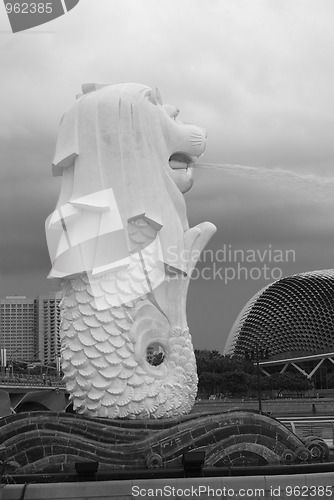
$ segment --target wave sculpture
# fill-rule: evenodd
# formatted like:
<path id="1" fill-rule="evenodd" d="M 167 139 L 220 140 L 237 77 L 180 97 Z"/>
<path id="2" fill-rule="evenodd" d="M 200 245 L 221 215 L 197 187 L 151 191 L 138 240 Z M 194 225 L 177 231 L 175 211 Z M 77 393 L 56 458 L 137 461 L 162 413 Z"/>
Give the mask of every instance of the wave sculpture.
<path id="1" fill-rule="evenodd" d="M 192 165 L 205 149 L 206 133 L 199 127 L 181 122 L 178 117 L 179 111 L 175 106 L 163 104 L 159 91 L 140 84 L 122 84 L 108 85 L 86 84 L 76 102 L 65 113 L 60 123 L 52 174 L 63 177 L 57 206 L 46 222 L 46 233 L 52 268 L 48 277 L 61 280 L 63 295 L 61 306 L 62 369 L 74 409 L 80 414 L 97 417 L 144 419 L 173 417 L 189 413 L 194 403 L 197 391 L 196 363 L 186 317 L 186 297 L 190 276 L 203 248 L 217 229 L 208 221 L 189 229 L 183 193 L 192 187 Z M 147 362 L 147 350 L 158 348 L 164 360 L 156 367 Z"/>
<path id="2" fill-rule="evenodd" d="M 74 414 L 47 412 L 35 412 L 12 415 L 2 418 L 0 422 L 0 435 L 5 451 L 2 458 L 4 462 L 13 461 L 17 463 L 16 474 L 73 473 L 75 462 L 99 462 L 99 472 L 127 471 L 135 475 L 137 469 L 144 470 L 149 468 L 162 469 L 168 467 L 182 467 L 181 463 L 183 454 L 192 450 L 205 451 L 205 468 L 224 467 L 236 467 L 287 464 L 302 464 L 327 460 L 329 453 L 328 445 L 320 438 L 312 437 L 301 440 L 280 422 L 268 415 L 253 411 L 233 410 L 225 413 L 201 415 L 194 414 L 157 421 L 151 420 L 144 423 L 128 420 L 96 419 Z"/>

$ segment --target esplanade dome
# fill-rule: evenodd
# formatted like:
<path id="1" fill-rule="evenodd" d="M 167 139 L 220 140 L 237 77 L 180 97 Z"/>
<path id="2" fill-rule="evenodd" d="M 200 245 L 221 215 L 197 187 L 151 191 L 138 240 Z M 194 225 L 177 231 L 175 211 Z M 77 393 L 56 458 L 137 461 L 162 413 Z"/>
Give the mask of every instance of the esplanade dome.
<path id="1" fill-rule="evenodd" d="M 334 351 L 334 270 L 330 269 L 297 274 L 280 279 L 270 284 L 258 292 L 243 308 L 230 331 L 225 348 L 224 353 L 243 358 L 249 353 L 254 351 L 256 347 L 270 359 L 284 359 L 298 355 L 305 356 Z"/>

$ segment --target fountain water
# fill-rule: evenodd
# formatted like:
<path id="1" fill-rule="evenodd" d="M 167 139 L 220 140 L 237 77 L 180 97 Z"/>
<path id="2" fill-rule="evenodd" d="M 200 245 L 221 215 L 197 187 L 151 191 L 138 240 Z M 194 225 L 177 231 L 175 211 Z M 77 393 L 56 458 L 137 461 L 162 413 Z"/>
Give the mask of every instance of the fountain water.
<path id="1" fill-rule="evenodd" d="M 194 170 L 201 171 L 209 170 L 219 172 L 226 175 L 244 178 L 251 180 L 256 181 L 261 185 L 275 185 L 275 189 L 280 189 L 286 191 L 294 191 L 294 195 L 298 194 L 302 197 L 306 197 L 309 202 L 333 205 L 334 177 L 310 173 L 306 173 L 279 167 L 269 167 L 245 165 L 226 163 L 220 163 L 198 162 L 193 165 Z"/>

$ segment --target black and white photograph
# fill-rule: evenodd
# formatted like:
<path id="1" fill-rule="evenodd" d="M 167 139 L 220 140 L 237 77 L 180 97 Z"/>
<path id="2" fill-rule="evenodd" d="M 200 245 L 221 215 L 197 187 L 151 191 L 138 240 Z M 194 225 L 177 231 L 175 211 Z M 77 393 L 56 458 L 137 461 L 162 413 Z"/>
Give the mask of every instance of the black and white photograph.
<path id="1" fill-rule="evenodd" d="M 334 127 L 333 2 L 329 0 L 5 0 L 0 6 L 0 153 L 0 498 L 42 499 L 157 498 L 334 498 Z"/>

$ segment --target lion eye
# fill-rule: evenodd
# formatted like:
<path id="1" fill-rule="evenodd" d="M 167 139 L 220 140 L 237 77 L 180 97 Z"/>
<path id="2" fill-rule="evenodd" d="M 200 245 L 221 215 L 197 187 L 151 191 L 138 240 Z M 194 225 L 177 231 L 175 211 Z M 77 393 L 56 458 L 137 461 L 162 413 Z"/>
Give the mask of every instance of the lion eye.
<path id="1" fill-rule="evenodd" d="M 177 108 L 170 116 L 173 120 L 177 120 L 176 119 L 178 116 L 180 112 L 179 108 L 178 110 Z"/>

